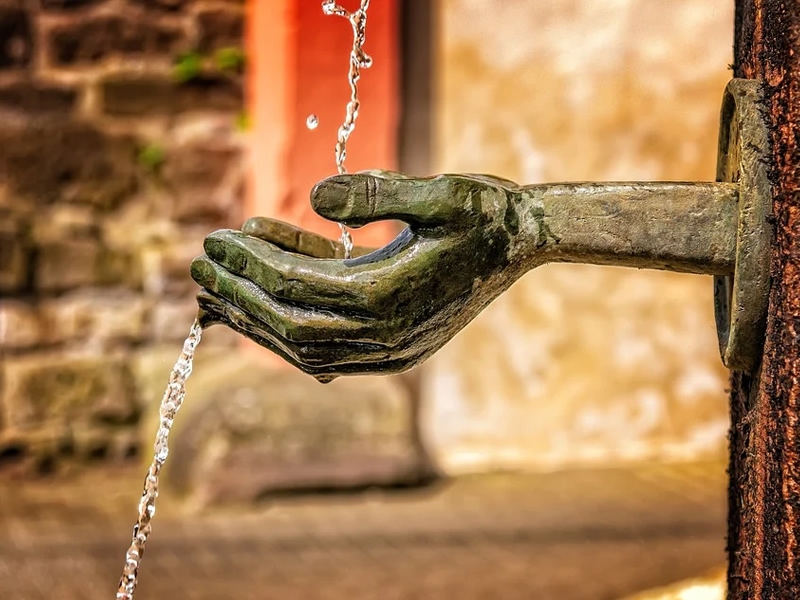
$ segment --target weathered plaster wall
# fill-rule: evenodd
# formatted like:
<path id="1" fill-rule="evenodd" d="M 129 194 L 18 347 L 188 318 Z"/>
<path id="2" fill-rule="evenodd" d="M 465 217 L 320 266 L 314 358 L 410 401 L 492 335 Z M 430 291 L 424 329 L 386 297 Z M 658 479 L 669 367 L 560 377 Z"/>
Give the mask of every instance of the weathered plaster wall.
<path id="1" fill-rule="evenodd" d="M 726 374 L 717 355 L 710 277 L 558 264 L 539 269 L 518 283 L 431 361 L 424 377 L 423 435 L 440 464 L 451 472 L 498 467 L 543 467 L 623 460 L 703 458 L 723 454 L 727 427 Z M 527 183 L 566 180 L 713 180 L 719 103 L 729 72 L 733 8 L 728 0 L 558 0 L 530 1 L 446 0 L 442 3 L 438 93 L 438 171 L 489 172 Z"/>

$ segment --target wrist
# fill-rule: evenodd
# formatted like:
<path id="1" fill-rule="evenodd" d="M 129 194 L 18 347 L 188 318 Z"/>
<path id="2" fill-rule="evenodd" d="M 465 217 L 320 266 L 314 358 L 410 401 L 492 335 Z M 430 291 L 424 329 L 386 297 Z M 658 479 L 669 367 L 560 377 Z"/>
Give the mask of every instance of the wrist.
<path id="1" fill-rule="evenodd" d="M 516 242 L 515 246 L 516 252 L 524 266 L 528 270 L 554 260 L 561 251 L 560 245 L 563 237 L 563 219 L 555 217 L 552 210 L 552 186 L 542 185 L 534 185 L 516 188 L 512 193 L 512 200 L 517 226 Z"/>

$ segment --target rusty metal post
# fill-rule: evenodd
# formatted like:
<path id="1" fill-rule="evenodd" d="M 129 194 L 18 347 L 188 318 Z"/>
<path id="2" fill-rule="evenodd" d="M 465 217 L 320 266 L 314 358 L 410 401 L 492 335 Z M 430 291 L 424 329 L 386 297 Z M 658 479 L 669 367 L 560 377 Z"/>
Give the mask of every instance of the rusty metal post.
<path id="1" fill-rule="evenodd" d="M 772 183 L 774 238 L 771 255 L 771 283 L 765 344 L 761 364 L 754 375 L 732 374 L 728 554 L 728 600 L 800 599 L 800 57 L 800 4 L 795 0 L 736 0 L 735 77 L 765 80 L 763 111 L 769 120 L 772 154 L 768 161 L 769 178 Z"/>

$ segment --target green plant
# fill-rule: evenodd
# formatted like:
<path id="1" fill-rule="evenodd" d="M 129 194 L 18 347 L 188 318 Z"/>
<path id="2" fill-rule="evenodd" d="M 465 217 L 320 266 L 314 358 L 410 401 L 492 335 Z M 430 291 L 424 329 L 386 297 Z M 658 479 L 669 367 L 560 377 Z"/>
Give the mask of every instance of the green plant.
<path id="1" fill-rule="evenodd" d="M 150 173 L 158 173 L 165 161 L 166 157 L 164 148 L 157 143 L 151 142 L 144 146 L 139 152 L 137 160 L 140 166 Z"/>
<path id="2" fill-rule="evenodd" d="M 218 69 L 223 72 L 233 72 L 238 73 L 243 70 L 245 62 L 245 56 L 242 49 L 234 47 L 226 47 L 218 50 L 215 55 L 215 62 Z"/>
<path id="3" fill-rule="evenodd" d="M 237 130 L 242 132 L 247 131 L 251 128 L 251 118 L 249 114 L 245 111 L 241 111 L 236 118 L 235 126 Z"/>
<path id="4" fill-rule="evenodd" d="M 203 60 L 199 53 L 191 52 L 178 56 L 173 67 L 173 75 L 178 82 L 183 83 L 191 80 L 197 77 L 201 74 L 203 66 Z"/>

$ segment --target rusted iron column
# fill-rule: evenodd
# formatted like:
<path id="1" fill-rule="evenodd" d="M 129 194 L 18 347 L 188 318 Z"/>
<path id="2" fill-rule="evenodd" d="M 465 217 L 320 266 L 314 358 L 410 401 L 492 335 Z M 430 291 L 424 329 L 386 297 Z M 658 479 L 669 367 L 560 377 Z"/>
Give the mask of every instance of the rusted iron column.
<path id="1" fill-rule="evenodd" d="M 773 152 L 769 166 L 773 190 L 773 220 L 775 235 L 771 261 L 772 279 L 766 341 L 761 367 L 752 377 L 738 372 L 732 375 L 731 405 L 732 425 L 730 440 L 730 487 L 728 596 L 730 600 L 800 599 L 800 142 L 800 4 L 795 0 L 736 0 L 734 72 L 737 77 L 760 79 L 766 82 L 764 111 L 770 116 Z"/>

